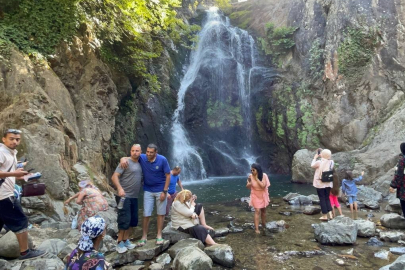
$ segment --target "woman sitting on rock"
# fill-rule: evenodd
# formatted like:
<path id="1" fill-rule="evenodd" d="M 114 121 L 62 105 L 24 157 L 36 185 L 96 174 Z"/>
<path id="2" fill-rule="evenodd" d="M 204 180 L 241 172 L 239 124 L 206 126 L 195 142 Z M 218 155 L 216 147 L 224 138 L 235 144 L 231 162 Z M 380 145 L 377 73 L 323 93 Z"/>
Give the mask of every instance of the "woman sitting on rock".
<path id="1" fill-rule="evenodd" d="M 177 194 L 172 206 L 170 213 L 171 215 L 172 227 L 182 232 L 185 232 L 192 235 L 194 238 L 198 239 L 204 243 L 208 245 L 212 245 L 217 244 L 208 233 L 208 230 L 213 230 L 213 228 L 207 225 L 205 219 L 205 215 L 204 210 L 202 204 L 195 204 L 195 196 L 188 190 L 183 190 Z"/>
<path id="2" fill-rule="evenodd" d="M 317 193 L 320 201 L 321 210 L 323 215 L 319 219 L 327 222 L 328 218 L 327 214 L 329 213 L 331 219 L 333 218 L 332 211 L 331 203 L 329 198 L 331 189 L 333 185 L 333 182 L 322 182 L 321 177 L 322 179 L 322 172 L 329 171 L 333 169 L 334 163 L 331 159 L 331 151 L 327 149 L 325 149 L 320 152 L 320 154 L 318 149 L 311 163 L 312 168 L 316 169 L 314 175 L 313 186 L 317 189 Z M 318 158 L 322 158 L 319 161 Z"/>
<path id="3" fill-rule="evenodd" d="M 99 212 L 108 210 L 108 203 L 104 197 L 101 193 L 100 190 L 93 185 L 90 180 L 86 180 L 79 183 L 80 191 L 76 194 L 64 202 L 65 205 L 69 204 L 72 199 L 76 198 L 76 203 L 83 206 L 82 207 L 78 214 L 77 223 L 77 229 L 80 230 L 82 223 L 88 218 L 97 215 Z"/>
<path id="4" fill-rule="evenodd" d="M 109 265 L 105 260 L 105 258 L 103 254 L 97 251 L 100 245 L 100 244 L 106 233 L 105 227 L 106 225 L 104 219 L 98 216 L 94 216 L 89 218 L 82 223 L 81 228 L 81 237 L 78 244 L 77 248 L 73 250 L 68 259 L 66 265 L 65 270 L 104 270 L 108 269 Z"/>
<path id="5" fill-rule="evenodd" d="M 259 224 L 260 215 L 261 218 L 263 229 L 265 229 L 266 223 L 266 208 L 269 204 L 270 200 L 268 188 L 270 187 L 270 182 L 267 174 L 263 173 L 262 169 L 260 165 L 256 163 L 251 165 L 251 173 L 248 177 L 246 187 L 251 190 L 250 199 L 250 206 L 254 207 L 255 211 L 254 218 L 255 232 L 260 235 Z"/>

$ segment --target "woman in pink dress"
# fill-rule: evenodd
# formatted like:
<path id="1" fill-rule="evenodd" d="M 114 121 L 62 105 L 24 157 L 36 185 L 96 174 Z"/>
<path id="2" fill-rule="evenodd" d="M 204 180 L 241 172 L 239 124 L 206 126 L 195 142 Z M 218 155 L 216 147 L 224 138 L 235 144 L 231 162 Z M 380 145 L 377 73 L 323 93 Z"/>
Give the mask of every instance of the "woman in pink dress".
<path id="1" fill-rule="evenodd" d="M 260 165 L 255 163 L 251 165 L 251 173 L 248 178 L 246 187 L 251 190 L 250 199 L 250 206 L 254 207 L 255 211 L 254 222 L 255 227 L 255 231 L 258 235 L 260 233 L 259 226 L 259 219 L 261 215 L 262 226 L 265 228 L 266 220 L 266 208 L 269 204 L 270 200 L 268 188 L 270 187 L 270 182 L 267 174 L 263 173 L 262 169 Z"/>

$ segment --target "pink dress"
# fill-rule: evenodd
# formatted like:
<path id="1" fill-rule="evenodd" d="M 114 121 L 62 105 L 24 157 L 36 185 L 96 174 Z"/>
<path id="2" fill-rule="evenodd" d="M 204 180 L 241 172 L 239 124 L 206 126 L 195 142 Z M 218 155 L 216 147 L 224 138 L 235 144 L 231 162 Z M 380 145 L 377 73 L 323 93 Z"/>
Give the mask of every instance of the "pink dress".
<path id="1" fill-rule="evenodd" d="M 252 180 L 251 183 L 250 206 L 254 207 L 255 208 L 264 208 L 268 206 L 270 201 L 269 193 L 268 189 L 270 185 L 270 182 L 268 177 L 267 174 L 263 173 L 263 177 L 262 182 L 263 180 L 266 184 L 265 189 L 261 189 L 258 183 L 257 182 Z"/>

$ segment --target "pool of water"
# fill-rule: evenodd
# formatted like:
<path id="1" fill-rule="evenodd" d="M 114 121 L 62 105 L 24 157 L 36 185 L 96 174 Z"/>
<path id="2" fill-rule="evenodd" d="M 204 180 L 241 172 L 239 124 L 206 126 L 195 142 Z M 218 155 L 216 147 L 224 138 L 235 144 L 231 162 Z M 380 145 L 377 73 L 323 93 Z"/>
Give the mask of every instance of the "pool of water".
<path id="1" fill-rule="evenodd" d="M 246 197 L 250 195 L 250 191 L 246 187 L 247 176 L 231 176 L 229 177 L 215 177 L 204 180 L 198 181 L 182 182 L 184 188 L 190 190 L 198 196 L 198 202 L 207 202 L 211 203 L 218 202 L 228 202 L 242 197 Z M 316 194 L 316 190 L 312 185 L 291 183 L 291 176 L 285 175 L 270 174 L 269 177 L 271 185 L 269 189 L 271 199 L 272 197 L 277 198 L 282 197 L 291 192 L 295 192 L 304 195 Z"/>

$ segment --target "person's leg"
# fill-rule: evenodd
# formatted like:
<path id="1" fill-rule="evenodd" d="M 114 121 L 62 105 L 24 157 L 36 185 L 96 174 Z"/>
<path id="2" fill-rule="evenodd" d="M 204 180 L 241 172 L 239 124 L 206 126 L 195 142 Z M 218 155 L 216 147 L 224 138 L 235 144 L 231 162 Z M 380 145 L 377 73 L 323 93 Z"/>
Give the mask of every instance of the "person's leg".
<path id="1" fill-rule="evenodd" d="M 405 218 L 405 201 L 400 199 L 401 208 L 402 208 L 403 215 Z"/>
<path id="2" fill-rule="evenodd" d="M 155 193 L 155 197 L 157 210 L 157 244 L 163 244 L 162 232 L 164 223 L 164 218 L 166 213 L 167 199 L 167 197 L 164 201 L 160 201 L 160 194 L 162 193 L 158 192 L 160 193 Z"/>
<path id="3" fill-rule="evenodd" d="M 207 229 L 210 230 L 215 230 L 212 227 L 207 225 L 206 222 L 204 209 L 201 205 L 201 210 L 198 216 L 199 216 L 199 220 L 201 225 Z"/>
<path id="4" fill-rule="evenodd" d="M 128 240 L 130 236 L 131 231 L 130 227 L 129 229 L 124 231 L 123 240 L 124 242 Z"/>
<path id="5" fill-rule="evenodd" d="M 267 228 L 266 227 L 266 208 L 262 208 L 261 211 L 261 221 L 263 229 Z"/>
<path id="6" fill-rule="evenodd" d="M 317 192 L 320 202 L 320 204 L 322 215 L 320 219 L 327 219 L 327 215 L 328 211 L 327 210 L 326 201 L 325 197 L 326 193 L 324 188 L 322 189 L 317 188 Z"/>
<path id="7" fill-rule="evenodd" d="M 118 234 L 117 243 L 121 242 L 125 238 L 125 234 L 126 230 L 119 230 Z"/>
<path id="8" fill-rule="evenodd" d="M 342 213 L 341 206 L 337 207 L 337 208 L 339 212 L 340 216 L 344 216 Z"/>
<path id="9" fill-rule="evenodd" d="M 325 188 L 326 195 L 325 193 L 326 204 L 327 210 L 331 219 L 333 218 L 331 202 L 330 201 L 330 193 L 331 189 L 332 188 L 329 187 Z"/>
<path id="10" fill-rule="evenodd" d="M 260 208 L 255 208 L 254 220 L 255 232 L 259 234 L 260 233 L 259 226 L 260 210 Z"/>
<path id="11" fill-rule="evenodd" d="M 147 239 L 147 236 L 149 227 L 149 223 L 151 215 L 153 211 L 154 205 L 154 198 L 153 193 L 145 191 L 144 194 L 144 206 L 143 229 L 143 233 L 142 237 L 140 241 L 144 243 Z"/>
<path id="12" fill-rule="evenodd" d="M 19 243 L 20 251 L 21 253 L 27 251 L 28 249 L 28 231 L 26 231 L 24 232 L 15 234 Z"/>
<path id="13" fill-rule="evenodd" d="M 211 234 L 207 234 L 207 236 L 205 242 L 207 245 L 215 245 L 216 243 L 210 235 Z"/>
<path id="14" fill-rule="evenodd" d="M 130 224 L 130 203 L 131 205 L 129 198 L 124 201 L 122 209 L 118 209 L 117 222 L 118 227 L 119 231 L 117 241 L 118 245 L 121 241 L 125 241 L 127 239 L 126 232 L 129 228 Z M 121 198 L 117 196 L 116 195 L 116 198 L 117 204 Z"/>

